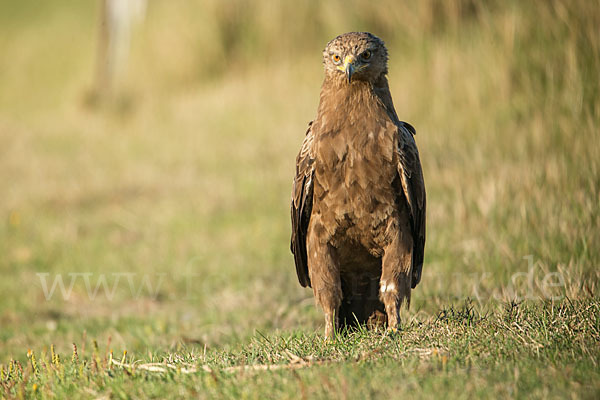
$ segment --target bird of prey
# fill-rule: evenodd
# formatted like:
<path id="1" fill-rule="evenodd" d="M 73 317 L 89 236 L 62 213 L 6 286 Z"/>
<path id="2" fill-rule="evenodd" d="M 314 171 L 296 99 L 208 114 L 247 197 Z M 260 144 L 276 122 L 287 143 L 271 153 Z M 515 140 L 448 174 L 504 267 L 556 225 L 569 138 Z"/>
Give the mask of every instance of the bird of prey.
<path id="1" fill-rule="evenodd" d="M 386 76 L 388 53 L 382 40 L 368 32 L 352 32 L 338 36 L 329 42 L 323 52 L 325 74 L 316 118 L 310 122 L 296 162 L 296 173 L 293 183 L 291 207 L 292 230 L 291 246 L 300 285 L 312 287 L 316 302 L 325 313 L 325 335 L 330 338 L 339 327 L 360 324 L 375 326 L 386 324 L 391 331 L 399 328 L 399 311 L 404 301 L 409 307 L 411 290 L 420 282 L 424 256 L 426 196 L 420 159 L 414 138 L 415 130 L 410 124 L 400 121 L 394 108 Z"/>

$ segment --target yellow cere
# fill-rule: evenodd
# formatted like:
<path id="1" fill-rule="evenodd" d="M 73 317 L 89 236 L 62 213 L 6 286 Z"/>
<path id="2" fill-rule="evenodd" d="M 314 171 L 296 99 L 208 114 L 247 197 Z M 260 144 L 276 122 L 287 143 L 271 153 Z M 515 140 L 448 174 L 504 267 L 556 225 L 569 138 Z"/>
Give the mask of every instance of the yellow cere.
<path id="1" fill-rule="evenodd" d="M 355 60 L 355 59 L 353 56 L 349 55 L 347 56 L 346 56 L 344 60 L 343 65 L 338 65 L 337 68 L 338 69 L 342 71 L 345 71 L 348 65 L 348 64 L 352 64 Z"/>

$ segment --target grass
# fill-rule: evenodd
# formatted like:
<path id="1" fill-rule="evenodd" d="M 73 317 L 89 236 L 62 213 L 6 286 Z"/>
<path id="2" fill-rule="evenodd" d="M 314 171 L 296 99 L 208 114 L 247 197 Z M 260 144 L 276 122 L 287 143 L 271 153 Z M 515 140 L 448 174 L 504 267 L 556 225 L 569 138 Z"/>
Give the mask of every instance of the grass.
<path id="1" fill-rule="evenodd" d="M 437 316 L 421 321 L 413 320 L 397 335 L 361 330 L 342 334 L 329 343 L 316 333 L 290 333 L 274 335 L 258 335 L 249 342 L 228 351 L 200 349 L 194 346 L 182 346 L 173 352 L 149 354 L 140 359 L 99 349 L 96 343 L 86 353 L 75 346 L 70 359 L 45 349 L 39 357 L 31 352 L 26 366 L 13 361 L 3 372 L 5 390 L 21 395 L 64 395 L 97 396 L 103 393 L 115 397 L 169 397 L 174 396 L 276 398 L 319 397 L 373 397 L 394 396 L 429 397 L 434 393 L 443 393 L 450 397 L 568 397 L 574 393 L 593 398 L 598 389 L 597 349 L 600 323 L 600 305 L 596 302 L 564 302 L 559 305 L 548 302 L 531 305 L 513 303 L 501 310 L 481 316 L 468 301 L 462 307 L 443 309 Z M 150 362 L 155 370 L 149 372 Z"/>
<path id="2" fill-rule="evenodd" d="M 375 397 L 407 395 L 414 397 L 557 397 L 596 398 L 600 392 L 599 312 L 600 174 L 598 134 L 600 123 L 600 41 L 597 34 L 600 12 L 592 2 L 496 2 L 458 1 L 380 2 L 376 7 L 367 2 L 248 3 L 211 1 L 185 6 L 157 0 L 150 3 L 146 20 L 134 33 L 129 68 L 112 99 L 90 106 L 89 92 L 93 85 L 98 8 L 93 3 L 0 1 L 0 180 L 4 187 L 0 207 L 0 359 L 2 396 L 77 397 Z M 298 286 L 289 249 L 289 195 L 294 162 L 307 122 L 314 117 L 322 75 L 320 53 L 328 39 L 348 30 L 369 30 L 383 37 L 390 50 L 390 84 L 399 116 L 416 126 L 428 194 L 428 233 L 424 273 L 398 336 L 362 331 L 347 333 L 329 344 L 322 339 L 322 318 L 309 291 Z M 147 372 L 138 366 L 158 362 L 176 366 L 168 372 Z M 252 365 L 290 365 L 270 371 L 251 369 Z M 49 292 L 57 278 L 62 278 L 66 291 Z M 109 362 L 111 349 L 117 362 L 127 349 L 124 367 Z M 79 355 L 71 361 L 75 342 Z"/>

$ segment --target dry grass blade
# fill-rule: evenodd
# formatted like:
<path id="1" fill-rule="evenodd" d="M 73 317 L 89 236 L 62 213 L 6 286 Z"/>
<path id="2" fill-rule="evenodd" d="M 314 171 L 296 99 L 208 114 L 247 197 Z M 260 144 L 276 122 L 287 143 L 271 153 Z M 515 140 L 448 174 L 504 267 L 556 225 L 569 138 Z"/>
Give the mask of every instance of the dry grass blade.
<path id="1" fill-rule="evenodd" d="M 296 369 L 308 367 L 315 365 L 320 365 L 324 363 L 324 360 L 310 360 L 302 358 L 286 350 L 286 354 L 290 357 L 290 363 L 286 364 L 266 364 L 238 365 L 225 368 L 217 371 L 229 373 L 252 371 L 267 371 L 285 369 Z M 117 361 L 113 359 L 111 364 L 131 370 L 137 369 L 152 372 L 157 372 L 164 373 L 170 370 L 175 370 L 184 374 L 189 374 L 201 371 L 208 372 L 218 372 L 207 365 L 184 367 L 175 364 L 165 363 L 133 363 L 129 364 Z"/>
<path id="2" fill-rule="evenodd" d="M 167 372 L 169 369 L 178 371 L 185 374 L 193 373 L 197 372 L 201 369 L 207 372 L 213 371 L 207 366 L 201 366 L 200 369 L 193 367 L 181 367 L 173 364 L 163 363 L 151 363 L 137 364 L 135 363 L 129 364 L 117 361 L 113 359 L 112 364 L 123 368 L 132 369 L 138 369 L 147 371 L 152 372 Z"/>

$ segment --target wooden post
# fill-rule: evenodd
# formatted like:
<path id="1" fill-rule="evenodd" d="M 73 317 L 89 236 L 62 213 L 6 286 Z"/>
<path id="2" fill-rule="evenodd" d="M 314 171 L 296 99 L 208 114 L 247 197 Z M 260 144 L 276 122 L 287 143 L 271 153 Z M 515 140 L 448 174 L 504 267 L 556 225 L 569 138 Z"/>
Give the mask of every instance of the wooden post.
<path id="1" fill-rule="evenodd" d="M 94 87 L 94 97 L 99 100 L 111 97 L 114 92 L 118 90 L 119 82 L 123 77 L 127 64 L 130 48 L 131 30 L 134 23 L 142 20 L 145 16 L 146 0 L 101 0 L 101 7 L 100 24 L 95 82 Z"/>

